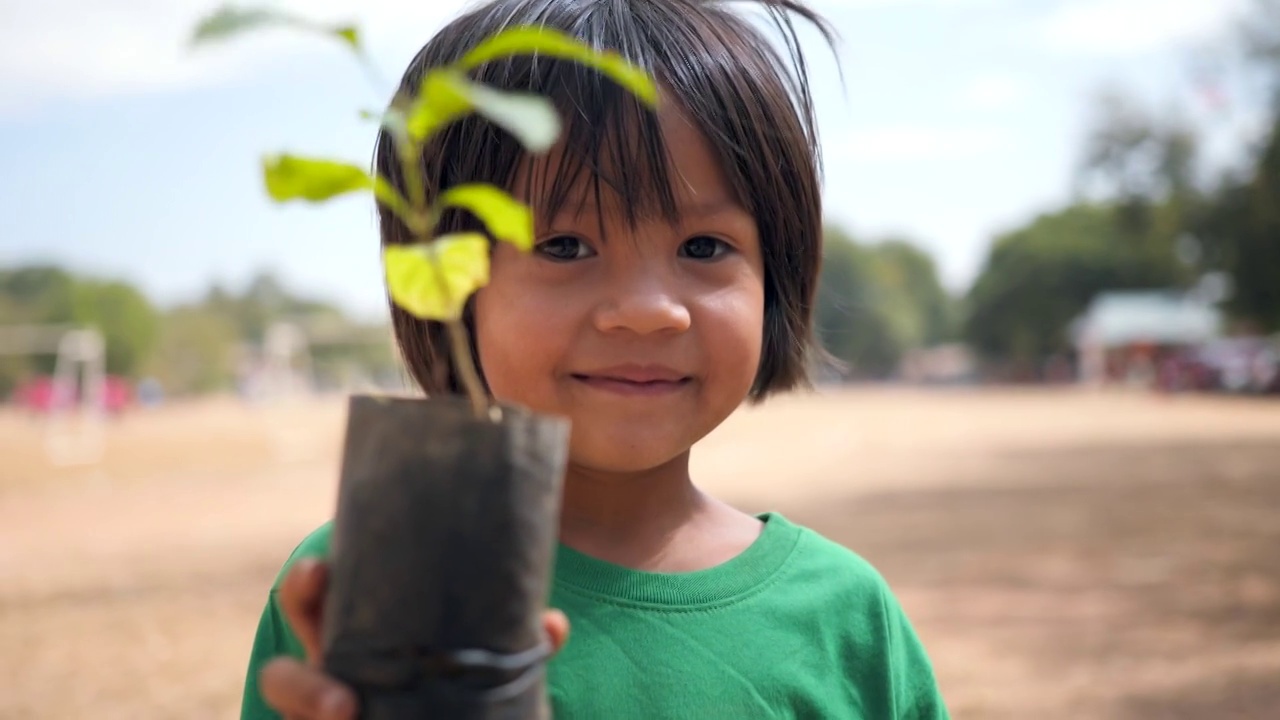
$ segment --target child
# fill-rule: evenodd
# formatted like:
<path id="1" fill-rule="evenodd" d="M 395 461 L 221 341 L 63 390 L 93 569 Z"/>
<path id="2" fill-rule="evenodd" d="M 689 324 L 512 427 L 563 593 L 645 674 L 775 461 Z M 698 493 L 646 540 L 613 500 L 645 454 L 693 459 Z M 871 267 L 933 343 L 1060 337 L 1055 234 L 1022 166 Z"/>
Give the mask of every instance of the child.
<path id="1" fill-rule="evenodd" d="M 713 0 L 492 0 L 448 25 L 412 62 L 402 83 L 410 89 L 430 67 L 453 61 L 480 40 L 513 24 L 543 25 L 570 33 L 597 47 L 616 49 L 655 76 L 663 96 L 656 113 L 581 64 L 527 58 L 492 63 L 480 72 L 481 81 L 551 96 L 566 119 L 563 141 L 547 156 L 530 158 L 506 135 L 474 117 L 452 125 L 423 154 L 428 199 L 458 182 L 493 182 L 529 201 L 537 217 L 537 247 L 528 255 L 500 242 L 494 248 L 490 283 L 476 295 L 467 317 L 486 384 L 495 398 L 570 418 L 572 430 L 551 606 L 545 625 L 557 652 L 546 669 L 553 714 L 558 719 L 854 718 L 930 720 L 947 717 L 929 661 L 900 606 L 878 573 L 857 555 L 778 514 L 748 515 L 698 491 L 688 473 L 690 449 L 741 405 L 805 383 L 813 298 L 820 265 L 822 211 L 813 109 L 791 15 L 813 22 L 831 39 L 823 20 L 796 0 L 755 0 L 786 38 L 790 57 L 780 57 L 756 25 Z M 319 618 L 330 529 L 326 524 L 300 544 L 271 592 L 252 651 L 241 718 L 350 718 L 356 712 L 354 695 L 317 669 Z M 392 307 L 396 339 L 417 382 L 428 394 L 460 390 L 442 360 L 448 357 L 447 333 Z M 376 149 L 377 172 L 400 186 L 399 161 L 384 134 Z M 385 208 L 379 208 L 383 243 L 405 242 L 410 234 Z M 445 230 L 459 230 L 472 221 L 460 214 L 444 219 Z"/>

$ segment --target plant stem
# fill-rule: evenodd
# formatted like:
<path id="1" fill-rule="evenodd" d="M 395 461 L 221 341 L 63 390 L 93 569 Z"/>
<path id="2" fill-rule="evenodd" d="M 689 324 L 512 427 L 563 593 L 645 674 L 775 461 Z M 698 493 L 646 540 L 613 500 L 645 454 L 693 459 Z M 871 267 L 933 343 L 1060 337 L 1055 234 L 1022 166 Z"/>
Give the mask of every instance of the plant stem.
<path id="1" fill-rule="evenodd" d="M 453 365 L 471 402 L 476 417 L 480 419 L 486 417 L 488 406 L 488 397 L 472 357 L 470 344 L 465 327 L 459 319 L 445 321 L 448 330 Z M 410 140 L 399 153 L 409 201 L 416 216 L 425 218 L 427 214 L 420 168 L 421 144 Z M 432 263 L 441 287 L 447 294 L 448 286 L 442 269 L 432 252 Z M 414 233 L 416 241 L 425 245 L 430 242 L 431 228 L 425 225 Z"/>
<path id="2" fill-rule="evenodd" d="M 454 319 L 446 322 L 450 337 L 450 342 L 454 363 L 464 387 L 471 400 L 477 419 L 485 418 L 488 398 L 474 363 L 466 330 L 461 321 Z"/>

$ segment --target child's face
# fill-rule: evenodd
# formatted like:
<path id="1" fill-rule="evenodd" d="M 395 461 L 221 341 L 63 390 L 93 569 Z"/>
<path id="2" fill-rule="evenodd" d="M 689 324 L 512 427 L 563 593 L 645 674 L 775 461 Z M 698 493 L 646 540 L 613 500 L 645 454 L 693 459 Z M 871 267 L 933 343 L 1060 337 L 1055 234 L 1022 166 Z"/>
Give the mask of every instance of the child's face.
<path id="1" fill-rule="evenodd" d="M 680 456 L 733 412 L 747 395 L 756 374 L 762 346 L 764 299 L 764 268 L 754 219 L 737 205 L 705 138 L 675 110 L 662 110 L 661 122 L 673 156 L 671 171 L 683 219 L 674 227 L 658 217 L 632 228 L 610 207 L 606 190 L 603 219 L 608 241 L 600 238 L 600 219 L 594 206 L 578 214 L 575 201 L 557 218 L 538 217 L 538 240 L 533 252 L 527 255 L 499 242 L 494 252 L 490 283 L 476 296 L 476 333 L 482 369 L 495 398 L 570 418 L 573 426 L 569 461 L 579 467 L 608 472 L 643 472 Z"/>

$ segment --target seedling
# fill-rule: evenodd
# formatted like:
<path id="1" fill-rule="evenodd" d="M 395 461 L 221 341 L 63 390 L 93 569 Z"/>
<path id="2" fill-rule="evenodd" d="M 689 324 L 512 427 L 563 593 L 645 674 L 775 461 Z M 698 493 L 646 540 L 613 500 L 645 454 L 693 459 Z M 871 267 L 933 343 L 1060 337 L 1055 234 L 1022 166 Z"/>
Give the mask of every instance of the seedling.
<path id="1" fill-rule="evenodd" d="M 561 32 L 518 26 L 480 42 L 453 65 L 428 71 L 414 93 L 397 92 L 384 112 L 363 112 L 390 134 L 404 172 L 403 192 L 353 163 L 281 153 L 264 157 L 261 170 L 266 192 L 276 202 L 321 203 L 353 193 L 369 193 L 408 227 L 414 242 L 384 248 L 385 279 L 392 301 L 417 318 L 447 325 L 453 362 L 467 398 L 401 398 L 354 396 L 350 401 L 329 560 L 330 573 L 322 627 L 323 667 L 357 690 L 365 719 L 441 717 L 483 720 L 545 718 L 549 714 L 540 670 L 549 652 L 541 630 L 558 523 L 560 490 L 568 452 L 568 422 L 490 399 L 472 359 L 463 312 L 469 298 L 489 281 L 490 241 L 505 242 L 527 253 L 535 243 L 532 210 L 497 186 L 473 183 L 449 187 L 428 204 L 419 162 L 427 142 L 452 122 L 476 112 L 514 136 L 531 153 L 545 153 L 558 140 L 562 125 L 548 98 L 500 90 L 471 80 L 471 73 L 488 62 L 525 54 L 579 62 L 595 68 L 652 106 L 658 101 L 654 81 L 613 52 L 593 50 Z M 226 7 L 200 22 L 193 37 L 198 44 L 227 39 L 253 29 L 288 28 L 331 38 L 350 50 L 375 82 L 378 76 L 354 26 L 323 24 L 272 10 Z M 451 207 L 467 211 L 482 222 L 486 232 L 437 233 L 442 213 Z"/>
<path id="2" fill-rule="evenodd" d="M 649 104 L 657 105 L 657 90 L 652 78 L 612 51 L 594 50 L 566 34 L 546 28 L 515 27 L 482 41 L 452 66 L 438 68 L 426 74 L 415 96 L 395 95 L 386 113 L 361 112 L 363 117 L 379 121 L 390 133 L 403 167 L 407 198 L 381 178 L 350 162 L 280 153 L 266 156 L 261 164 L 267 194 L 275 201 L 321 203 L 352 193 L 371 193 L 402 220 L 414 235 L 415 243 L 384 248 L 385 280 L 393 302 L 420 319 L 443 322 L 449 329 L 453 362 L 477 417 L 484 415 L 491 404 L 472 360 L 462 312 L 470 296 L 489 281 L 489 243 L 485 234 L 470 232 L 438 235 L 434 232 L 443 211 L 452 206 L 467 210 L 482 221 L 491 237 L 528 252 L 533 246 L 534 222 L 530 209 L 499 187 L 483 184 L 466 184 L 447 189 L 430 207 L 425 201 L 418 161 L 426 142 L 452 122 L 476 112 L 515 136 L 530 153 L 543 153 L 552 147 L 561 133 L 560 119 L 550 100 L 539 95 L 499 90 L 468 79 L 468 74 L 488 62 L 514 56 L 535 55 L 575 61 L 595 68 Z M 270 9 L 223 7 L 199 23 L 192 39 L 199 44 L 225 40 L 253 30 L 288 28 L 332 38 L 350 50 L 372 78 L 378 77 L 355 25 L 328 25 Z"/>

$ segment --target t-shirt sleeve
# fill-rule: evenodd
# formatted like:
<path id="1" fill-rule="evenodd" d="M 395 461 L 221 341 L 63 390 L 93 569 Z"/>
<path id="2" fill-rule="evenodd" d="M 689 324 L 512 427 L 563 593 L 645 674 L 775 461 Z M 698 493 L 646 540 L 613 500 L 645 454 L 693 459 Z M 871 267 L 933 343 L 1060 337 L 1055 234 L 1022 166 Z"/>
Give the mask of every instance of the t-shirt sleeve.
<path id="1" fill-rule="evenodd" d="M 897 599 L 886 587 L 882 595 L 892 702 L 895 720 L 949 720 L 949 715 L 937 683 L 933 666 L 917 633 Z"/>

